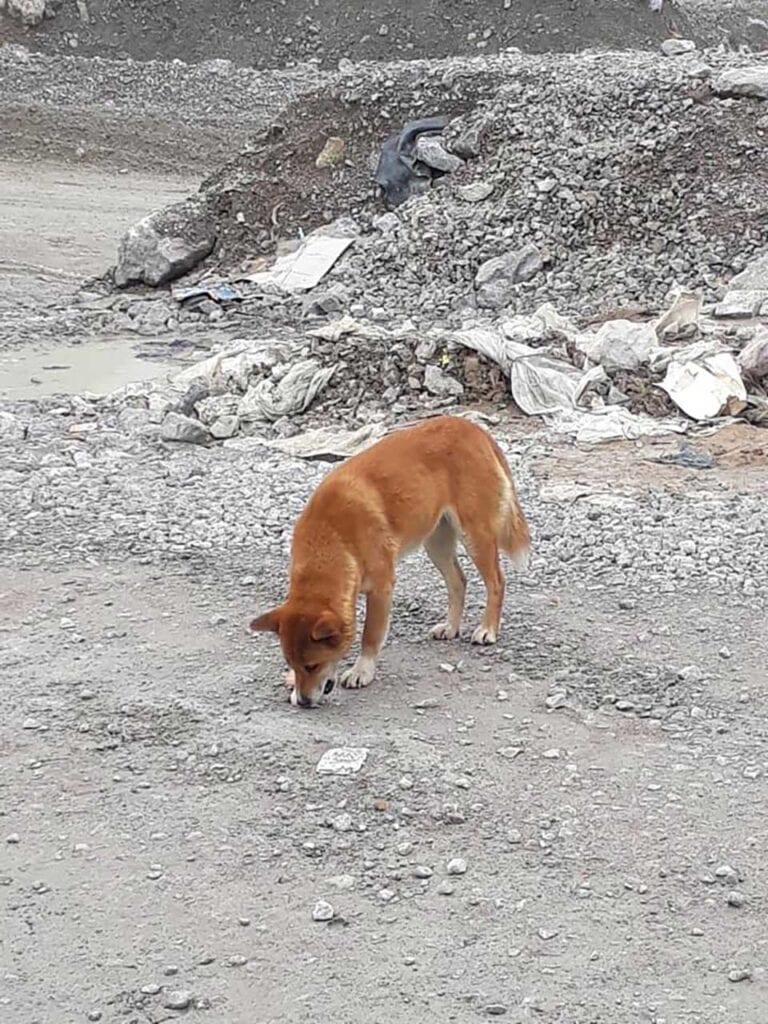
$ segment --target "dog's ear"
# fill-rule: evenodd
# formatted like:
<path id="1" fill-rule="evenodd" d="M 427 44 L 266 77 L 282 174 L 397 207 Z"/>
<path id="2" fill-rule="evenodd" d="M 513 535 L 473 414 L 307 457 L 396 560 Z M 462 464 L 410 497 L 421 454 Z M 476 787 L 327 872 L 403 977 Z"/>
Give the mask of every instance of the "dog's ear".
<path id="1" fill-rule="evenodd" d="M 341 643 L 343 625 L 339 616 L 330 611 L 325 611 L 318 618 L 312 628 L 311 633 L 312 640 L 323 643 L 330 647 L 337 647 Z"/>
<path id="2" fill-rule="evenodd" d="M 281 609 L 276 608 L 259 616 L 252 621 L 249 628 L 251 632 L 273 632 L 279 634 L 280 624 Z"/>

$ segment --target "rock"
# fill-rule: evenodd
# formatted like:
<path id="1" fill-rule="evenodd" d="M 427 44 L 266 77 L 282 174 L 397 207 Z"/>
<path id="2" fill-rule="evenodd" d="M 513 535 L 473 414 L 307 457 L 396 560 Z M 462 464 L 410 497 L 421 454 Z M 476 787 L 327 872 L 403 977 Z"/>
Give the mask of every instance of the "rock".
<path id="1" fill-rule="evenodd" d="M 199 421 L 175 412 L 169 412 L 163 421 L 161 431 L 161 437 L 165 441 L 204 445 L 208 444 L 210 437 L 209 433 Z"/>
<path id="2" fill-rule="evenodd" d="M 546 707 L 551 710 L 559 709 L 565 706 L 567 701 L 567 696 L 565 692 L 560 691 L 552 694 L 546 698 Z"/>
<path id="3" fill-rule="evenodd" d="M 322 169 L 334 168 L 344 162 L 346 150 L 346 145 L 343 139 L 339 137 L 329 137 L 315 162 L 317 168 Z"/>
<path id="4" fill-rule="evenodd" d="M 461 858 L 454 858 L 449 861 L 447 867 L 447 875 L 464 875 L 467 871 L 467 862 Z"/>
<path id="5" fill-rule="evenodd" d="M 320 774 L 325 774 L 343 776 L 355 774 L 362 768 L 366 761 L 369 753 L 368 748 L 331 748 L 322 755 L 316 767 L 316 771 Z"/>
<path id="6" fill-rule="evenodd" d="M 210 434 L 214 439 L 221 440 L 231 438 L 238 432 L 239 426 L 239 417 L 235 414 L 222 416 L 215 420 L 209 428 Z"/>
<path id="7" fill-rule="evenodd" d="M 739 354 L 738 361 L 742 373 L 758 380 L 763 377 L 768 376 L 768 328 L 761 328 Z"/>
<path id="8" fill-rule="evenodd" d="M 215 223 L 204 197 L 196 196 L 149 215 L 130 228 L 120 242 L 114 277 L 117 288 L 142 283 L 155 287 L 170 281 L 191 269 L 211 253 L 216 240 Z"/>
<path id="9" fill-rule="evenodd" d="M 334 916 L 335 912 L 333 906 L 328 902 L 324 900 L 318 900 L 313 908 L 312 919 L 317 922 L 326 922 L 331 920 Z"/>
<path id="10" fill-rule="evenodd" d="M 436 136 L 422 135 L 417 138 L 415 149 L 415 157 L 431 168 L 446 173 L 452 173 L 464 167 L 464 161 L 456 155 L 447 151 Z"/>
<path id="11" fill-rule="evenodd" d="M 735 908 L 741 908 L 745 902 L 745 898 L 743 894 L 735 890 L 728 893 L 727 900 L 728 905 Z"/>
<path id="12" fill-rule="evenodd" d="M 768 290 L 730 290 L 716 306 L 714 312 L 715 317 L 734 319 L 748 319 L 759 315 L 763 307 L 768 305 Z"/>
<path id="13" fill-rule="evenodd" d="M 661 44 L 661 50 L 664 55 L 670 57 L 675 57 L 689 54 L 696 51 L 697 47 L 695 41 L 688 39 L 670 38 L 665 40 Z"/>
<path id="14" fill-rule="evenodd" d="M 454 895 L 455 888 L 449 881 L 445 880 L 438 885 L 437 890 L 438 894 L 446 896 Z"/>
<path id="15" fill-rule="evenodd" d="M 485 181 L 477 181 L 456 187 L 456 193 L 459 198 L 465 202 L 474 204 L 482 202 L 488 198 L 493 194 L 495 187 L 493 183 Z"/>
<path id="16" fill-rule="evenodd" d="M 740 291 L 768 291 L 768 253 L 753 260 L 739 273 L 732 278 L 729 284 L 729 289 Z"/>
<path id="17" fill-rule="evenodd" d="M 14 441 L 23 440 L 26 436 L 26 428 L 18 418 L 10 412 L 0 411 L 0 441 Z"/>
<path id="18" fill-rule="evenodd" d="M 191 993 L 186 990 L 171 990 L 165 994 L 163 1001 L 163 1006 L 168 1009 L 179 1010 L 184 1010 L 188 1008 L 192 999 Z"/>
<path id="19" fill-rule="evenodd" d="M 714 91 L 720 96 L 747 97 L 757 98 L 763 100 L 768 99 L 768 65 L 729 69 L 716 76 L 712 84 Z"/>
<path id="20" fill-rule="evenodd" d="M 413 873 L 414 877 L 422 880 L 429 879 L 433 874 L 432 869 L 426 865 L 418 865 L 414 868 Z"/>
<path id="21" fill-rule="evenodd" d="M 18 833 L 10 833 L 6 838 L 6 843 L 12 845 L 16 845 L 20 843 L 20 837 Z"/>
<path id="22" fill-rule="evenodd" d="M 425 369 L 424 378 L 424 386 L 428 392 L 438 397 L 459 397 L 464 394 L 464 387 L 460 382 L 433 364 L 428 364 Z"/>
<path id="23" fill-rule="evenodd" d="M 23 24 L 29 27 L 34 27 L 40 24 L 43 20 L 46 14 L 46 0 L 7 0 L 6 6 L 9 14 L 21 20 Z"/>
<path id="24" fill-rule="evenodd" d="M 527 245 L 504 255 L 491 258 L 481 265 L 475 277 L 475 287 L 477 291 L 477 303 L 480 308 L 499 309 L 507 305 L 513 297 L 516 285 L 530 280 L 540 272 L 543 266 L 543 261 L 539 250 L 533 245 Z"/>
<path id="25" fill-rule="evenodd" d="M 499 1016 L 504 1015 L 508 1012 L 508 1008 L 504 1004 L 496 1003 L 485 1005 L 483 1012 L 487 1015 L 492 1016 Z"/>
<path id="26" fill-rule="evenodd" d="M 751 979 L 752 975 L 751 969 L 737 969 L 731 970 L 728 974 L 728 980 L 733 983 L 739 983 Z"/>

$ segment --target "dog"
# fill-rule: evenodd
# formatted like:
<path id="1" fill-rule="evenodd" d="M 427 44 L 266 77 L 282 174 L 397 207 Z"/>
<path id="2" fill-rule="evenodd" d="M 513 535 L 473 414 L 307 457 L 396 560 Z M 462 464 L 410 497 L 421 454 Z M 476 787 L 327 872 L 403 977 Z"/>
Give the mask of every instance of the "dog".
<path id="1" fill-rule="evenodd" d="M 360 655 L 340 681 L 345 688 L 365 687 L 373 681 L 378 657 L 387 637 L 397 562 L 420 545 L 443 577 L 448 591 L 447 619 L 430 630 L 433 639 L 450 640 L 458 637 L 464 608 L 466 581 L 455 551 L 460 538 L 486 585 L 486 603 L 483 618 L 470 637 L 475 644 L 495 644 L 499 633 L 505 584 L 498 553 L 503 552 L 519 564 L 527 564 L 530 536 L 507 461 L 493 438 L 483 428 L 458 417 L 437 417 L 391 434 L 330 472 L 318 486 L 295 526 L 288 595 L 284 603 L 252 620 L 251 632 L 276 632 L 288 667 L 291 704 L 311 708 L 334 689 L 338 664 L 347 655 L 355 639 L 357 597 L 363 593 L 367 600 Z"/>

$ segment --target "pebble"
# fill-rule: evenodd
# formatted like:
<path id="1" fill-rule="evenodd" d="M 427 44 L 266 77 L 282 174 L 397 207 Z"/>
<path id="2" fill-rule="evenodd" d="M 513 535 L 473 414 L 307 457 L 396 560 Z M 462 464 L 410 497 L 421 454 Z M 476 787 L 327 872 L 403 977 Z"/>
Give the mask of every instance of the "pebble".
<path id="1" fill-rule="evenodd" d="M 736 883 L 740 881 L 740 877 L 738 871 L 729 864 L 723 864 L 715 869 L 715 877 L 719 880 L 726 883 Z"/>
<path id="2" fill-rule="evenodd" d="M 552 694 L 546 698 L 546 707 L 551 710 L 555 710 L 564 707 L 567 701 L 567 696 L 565 692 L 558 692 Z"/>
<path id="3" fill-rule="evenodd" d="M 101 1020 L 103 1015 L 101 1010 L 90 1010 L 87 1015 L 87 1020 L 90 1022 L 97 1022 Z"/>
<path id="4" fill-rule="evenodd" d="M 321 922 L 326 922 L 331 920 L 334 916 L 335 912 L 333 906 L 328 902 L 324 900 L 319 900 L 316 903 L 312 912 L 312 917 L 314 921 Z"/>
<path id="5" fill-rule="evenodd" d="M 455 888 L 451 883 L 445 880 L 439 884 L 437 888 L 437 892 L 441 895 L 449 896 L 454 894 Z"/>
<path id="6" fill-rule="evenodd" d="M 418 865 L 414 868 L 413 873 L 414 877 L 421 879 L 427 879 L 433 876 L 433 871 L 428 865 Z"/>
<path id="7" fill-rule="evenodd" d="M 494 1003 L 484 1006 L 484 1013 L 490 1016 L 499 1016 L 504 1015 L 508 1012 L 508 1008 L 506 1005 L 499 1003 Z"/>
<path id="8" fill-rule="evenodd" d="M 142 994 L 150 996 L 155 996 L 159 994 L 161 990 L 161 986 L 155 983 L 149 983 L 148 985 L 142 986 L 140 990 Z"/>
<path id="9" fill-rule="evenodd" d="M 6 838 L 6 843 L 13 845 L 20 844 L 20 837 L 18 833 L 10 833 Z"/>
<path id="10" fill-rule="evenodd" d="M 746 969 L 735 969 L 728 972 L 728 980 L 733 983 L 737 983 L 752 979 L 752 970 L 744 968 Z"/>
<path id="11" fill-rule="evenodd" d="M 392 901 L 396 897 L 396 893 L 392 890 L 388 888 L 382 888 L 378 893 L 378 898 L 383 902 L 387 903 Z"/>
<path id="12" fill-rule="evenodd" d="M 188 1008 L 192 1000 L 192 996 L 190 992 L 186 990 L 172 990 L 165 994 L 163 1001 L 163 1006 L 168 1009 L 179 1010 L 184 1010 Z"/>
<path id="13" fill-rule="evenodd" d="M 743 894 L 738 891 L 734 890 L 728 893 L 727 900 L 728 905 L 735 908 L 739 908 L 743 906 L 745 902 L 745 898 Z"/>
<path id="14" fill-rule="evenodd" d="M 453 858 L 448 862 L 447 869 L 448 875 L 464 875 L 467 871 L 467 861 L 461 858 Z"/>

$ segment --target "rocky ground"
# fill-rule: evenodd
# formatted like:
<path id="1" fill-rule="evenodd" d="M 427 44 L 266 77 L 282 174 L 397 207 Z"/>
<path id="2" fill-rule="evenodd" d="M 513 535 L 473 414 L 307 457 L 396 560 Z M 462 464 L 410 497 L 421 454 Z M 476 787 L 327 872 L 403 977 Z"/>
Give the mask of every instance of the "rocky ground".
<path id="1" fill-rule="evenodd" d="M 547 299 L 583 327 L 599 311 L 627 305 L 639 320 L 658 312 L 675 282 L 705 294 L 703 336 L 739 353 L 766 330 L 761 289 L 741 282 L 736 320 L 713 309 L 766 247 L 765 101 L 722 95 L 709 86 L 725 71 L 765 64 L 756 54 L 495 59 L 280 73 L 32 55 L 0 49 L 4 153 L 0 269 L 0 741 L 0 1017 L 11 1024 L 189 1020 L 465 1022 L 499 1016 L 517 1024 L 763 1024 L 768 990 L 765 845 L 768 550 L 765 432 L 744 423 L 591 447 L 554 434 L 511 402 L 506 369 L 436 332 L 474 321 L 492 329 Z M 375 684 L 307 713 L 287 704 L 278 644 L 246 635 L 245 623 L 284 594 L 291 525 L 330 462 L 289 457 L 271 446 L 318 425 L 379 429 L 442 410 L 479 415 L 508 453 L 535 541 L 529 572 L 509 575 L 503 639 L 491 650 L 425 639 L 444 602 L 432 568 L 419 554 L 401 568 L 391 637 Z M 126 224 L 186 192 L 195 165 L 219 200 L 219 246 L 205 270 L 219 276 L 340 213 L 353 213 L 363 232 L 310 300 L 244 286 L 242 304 L 184 308 L 168 292 L 81 281 L 106 269 Z M 449 98 L 456 131 L 486 126 L 480 154 L 452 180 L 382 220 L 366 160 L 394 124 L 428 110 L 438 93 Z M 263 378 L 272 402 L 296 358 L 335 372 L 309 410 L 253 423 L 232 444 L 212 440 L 212 415 Z M 504 244 L 531 242 L 551 261 L 500 309 L 478 306 L 475 270 Z M 190 363 L 234 346 L 245 356 L 211 397 Z M 319 774 L 319 759 L 333 748 L 364 749 L 365 762 L 350 776 Z M 322 175 L 313 160 L 337 128 L 350 144 L 348 167 Z M 167 441 L 168 409 L 198 431 L 195 444 Z M 467 630 L 481 609 L 482 589 L 470 566 Z M 495 198 L 468 203 L 459 188 L 490 182 Z M 227 140 L 255 147 L 217 172 Z M 590 215 L 586 195 L 600 184 L 599 214 Z M 361 85 L 387 95 L 388 113 Z M 255 211 L 269 207 L 265 239 Z M 277 182 L 258 177 L 272 160 Z M 643 393 L 664 397 L 649 376 Z M 257 140 L 274 121 L 283 133 Z M 184 387 L 164 383 L 184 369 Z"/>

